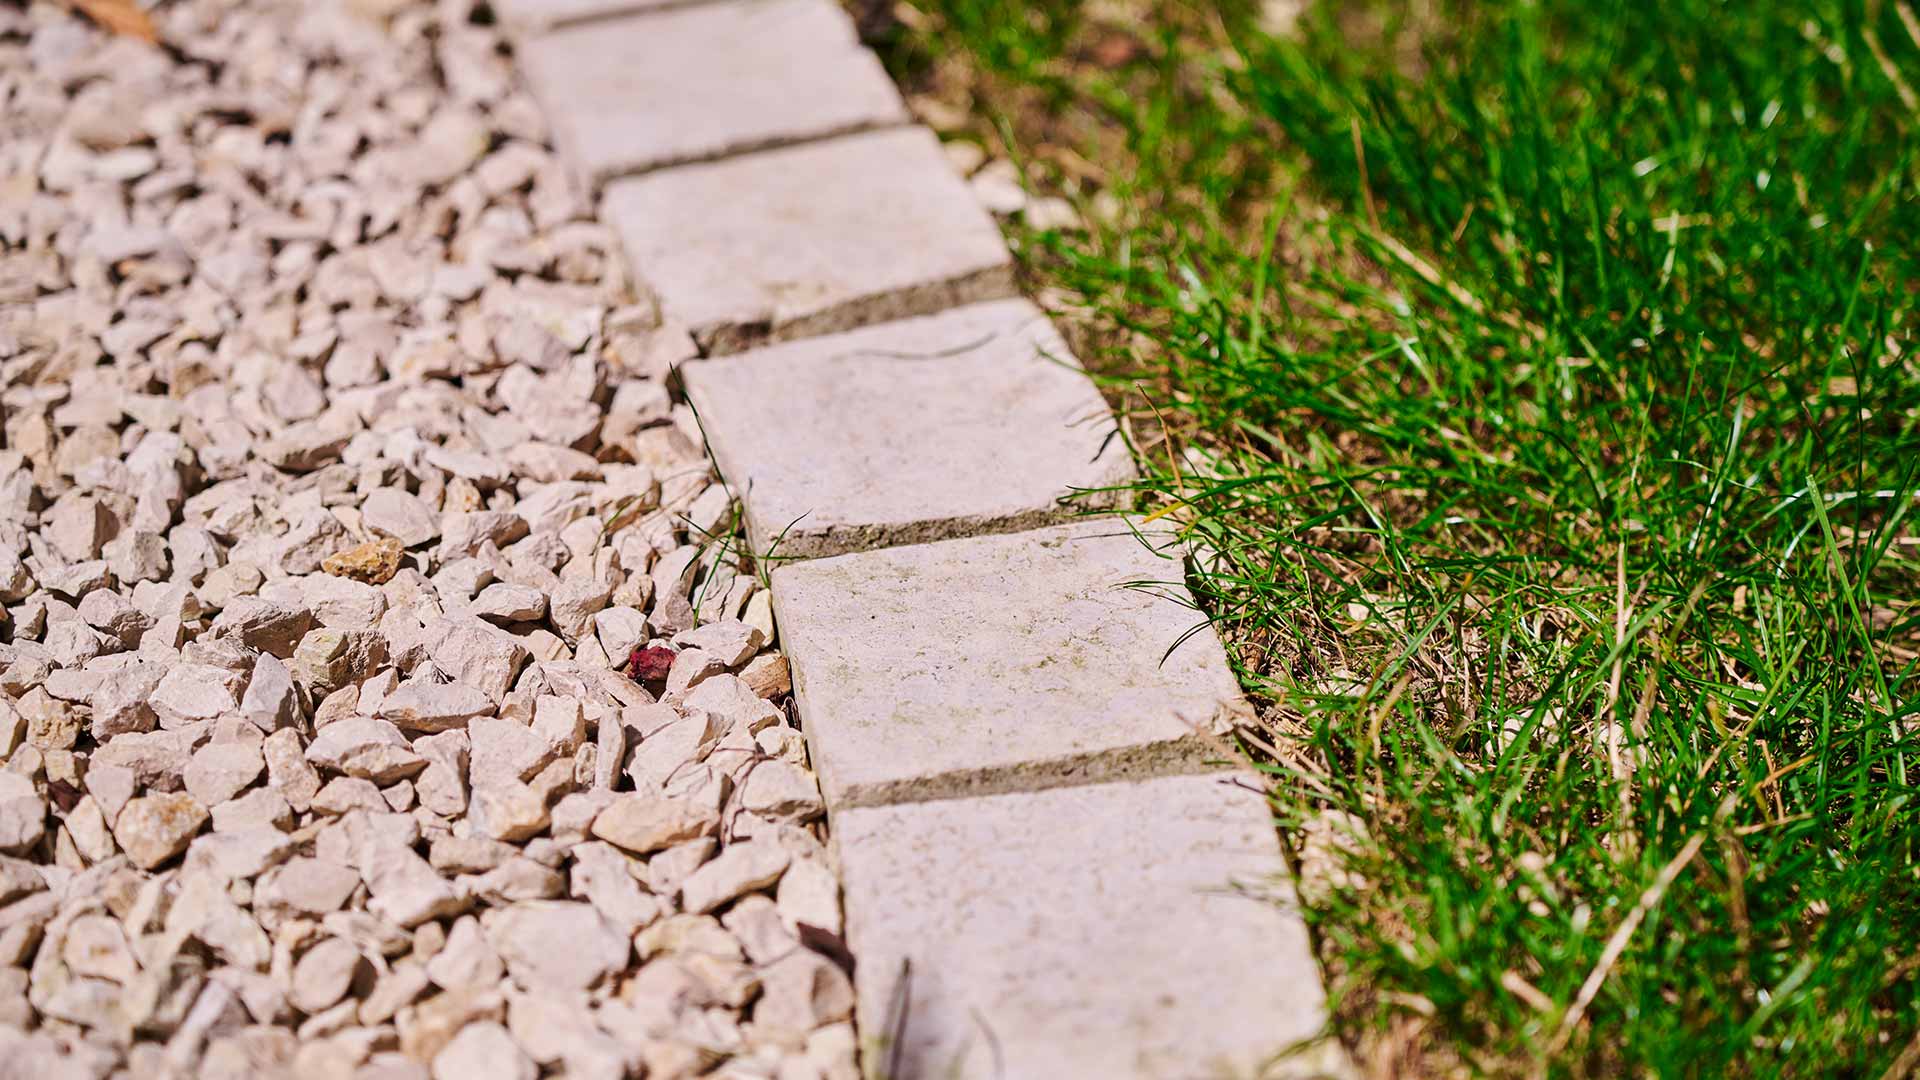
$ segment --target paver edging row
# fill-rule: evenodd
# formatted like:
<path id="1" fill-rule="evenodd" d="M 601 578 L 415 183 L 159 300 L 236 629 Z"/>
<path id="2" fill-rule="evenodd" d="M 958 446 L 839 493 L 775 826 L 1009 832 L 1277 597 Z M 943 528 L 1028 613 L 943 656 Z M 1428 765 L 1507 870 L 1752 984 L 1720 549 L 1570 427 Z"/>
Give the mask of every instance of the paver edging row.
<path id="1" fill-rule="evenodd" d="M 1101 977 L 1096 984 L 1074 988 L 1056 978 L 1057 970 L 1036 970 L 1008 982 L 1006 973 L 991 970 L 975 974 L 963 985 L 943 985 L 941 994 L 921 998 L 921 1027 L 911 1034 L 912 1046 L 891 1048 L 886 1059 L 900 1061 L 900 1052 L 907 1052 L 905 1075 L 923 1075 L 952 1067 L 964 1075 L 988 1075 L 998 1070 L 999 1046 L 1009 1046 L 1017 1061 L 1015 1075 L 1028 1075 L 1024 1070 L 1062 1048 L 1070 1048 L 1079 1056 L 1063 1061 L 1067 1067 L 1079 1067 L 1096 1061 L 1102 1075 L 1166 1075 L 1169 1070 L 1184 1071 L 1195 1061 L 1229 1061 L 1236 1067 L 1259 1066 L 1264 1053 L 1258 1047 L 1311 1036 L 1320 1029 L 1324 1016 L 1324 1002 L 1319 987 L 1317 969 L 1297 915 L 1282 915 L 1279 909 L 1268 906 L 1243 905 L 1226 916 L 1200 904 L 1187 890 L 1193 882 L 1166 886 L 1148 902 L 1141 881 L 1161 880 L 1151 875 L 1142 879 L 1122 878 L 1113 885 L 1123 894 L 1132 889 L 1134 896 L 1120 896 L 1117 902 L 1124 906 L 1130 900 L 1150 903 L 1156 911 L 1167 904 L 1161 929 L 1187 942 L 1179 956 L 1219 953 L 1221 957 L 1255 957 L 1257 970 L 1244 968 L 1242 976 L 1183 985 L 1188 988 L 1173 1001 L 1144 991 L 1150 984 L 1151 973 L 1130 965 L 1124 927 L 1128 924 L 1114 914 L 1111 906 L 1116 900 L 1102 895 L 1108 884 L 1101 874 L 1103 864 L 1077 861 L 1072 845 L 1062 847 L 1043 838 L 1037 846 L 1022 850 L 1053 852 L 1055 873 L 1043 882 L 1056 892 L 1066 908 L 1087 911 L 1093 919 L 1079 945 L 1102 962 Z M 1164 725 L 1163 696 L 1172 690 L 1156 673 L 1160 668 L 1151 664 L 1152 657 L 1141 659 L 1133 642 L 1108 649 L 1120 664 L 1122 703 L 1118 708 L 1103 705 L 1090 710 L 1093 721 L 1073 730 L 1062 729 L 1060 744 L 1049 748 L 1033 744 L 1049 756 L 1049 766 L 1037 769 L 1014 763 L 999 771 L 978 770 L 970 777 L 965 769 L 948 769 L 944 784 L 890 780 L 883 775 L 869 779 L 865 786 L 837 783 L 835 770 L 847 760 L 833 745 L 829 731 L 842 708 L 822 701 L 822 677 L 832 673 L 834 650 L 843 646 L 807 644 L 810 635 L 821 629 L 809 614 L 794 609 L 804 588 L 794 582 L 805 582 L 808 576 L 823 573 L 819 568 L 832 564 L 866 566 L 873 560 L 958 558 L 963 564 L 970 558 L 1012 557 L 1016 563 L 1026 557 L 1028 569 L 1050 565 L 1063 574 L 1062 581 L 1075 581 L 1071 572 L 1099 569 L 1074 562 L 1081 552 L 1062 550 L 1074 536 L 1075 525 L 1051 525 L 1042 529 L 971 536 L 872 550 L 851 550 L 836 557 L 816 559 L 782 567 L 773 573 L 773 591 L 782 629 L 792 634 L 783 635 L 795 668 L 797 702 L 805 715 L 804 727 L 826 795 L 833 824 L 831 842 L 842 849 L 842 865 L 866 865 L 870 857 L 880 857 L 879 840 L 862 841 L 857 851 L 847 851 L 841 843 L 840 830 L 863 820 L 893 820 L 905 823 L 898 828 L 878 831 L 873 835 L 907 843 L 910 850 L 915 843 L 938 843 L 926 838 L 938 835 L 960 836 L 960 867 L 967 867 L 969 858 L 986 858 L 998 842 L 1011 836 L 1006 830 L 1020 828 L 1019 823 L 1033 808 L 1080 803 L 1108 804 L 1102 800 L 1121 800 L 1111 805 L 1128 807 L 1127 818 L 1139 815 L 1141 825 L 1150 824 L 1159 792 L 1187 791 L 1187 798 L 1198 800 L 1194 805 L 1213 807 L 1230 816 L 1244 830 L 1241 834 L 1266 875 L 1285 889 L 1285 868 L 1279 857 L 1277 840 L 1263 802 L 1256 797 L 1250 803 L 1239 797 L 1227 799 L 1225 793 L 1234 787 L 1218 778 L 1240 775 L 1227 771 L 1214 776 L 1198 771 L 1205 766 L 1201 757 L 1164 756 L 1150 746 L 1146 749 L 1131 745 L 1126 735 L 1116 742 L 1107 722 L 1117 715 L 1131 722 Z M 745 205 L 742 220 L 752 223 L 754 213 L 763 213 L 759 200 L 777 193 L 787 179 L 767 162 L 786 162 L 817 157 L 829 158 L 881 139 L 885 131 L 850 135 L 833 133 L 837 124 L 825 122 L 823 118 L 845 108 L 845 100 L 837 105 L 829 101 L 816 110 L 804 110 L 791 131 L 742 135 L 737 132 L 751 131 L 758 118 L 742 124 L 724 145 L 715 145 L 704 130 L 690 139 L 695 150 L 643 149 L 629 162 L 621 166 L 618 154 L 605 154 L 597 165 L 591 160 L 578 163 L 585 175 L 598 181 L 620 171 L 648 170 L 641 175 L 620 180 L 606 188 L 613 220 L 623 216 L 617 203 L 643 187 L 672 188 L 671 179 L 693 176 L 703 181 L 721 175 L 746 176 L 747 188 L 728 193 L 735 204 Z M 788 307 L 782 315 L 781 297 L 772 302 L 757 298 L 729 300 L 718 317 L 685 319 L 683 324 L 700 339 L 706 352 L 720 352 L 761 343 L 770 338 L 812 336 L 807 340 L 818 341 L 822 331 L 846 331 L 864 326 L 869 333 L 883 328 L 869 325 L 879 320 L 931 314 L 931 305 L 958 299 L 981 299 L 961 292 L 947 296 L 940 291 L 948 282 L 937 282 L 929 300 L 907 302 L 904 310 L 897 306 L 900 296 L 913 296 L 914 286 L 895 280 L 878 290 L 861 293 L 858 285 L 842 290 L 848 294 L 840 299 Z M 858 958 L 863 949 L 879 950 L 871 955 L 882 956 L 888 940 L 907 943 L 906 948 L 916 948 L 941 931 L 940 920 L 949 916 L 961 919 L 974 901 L 985 902 L 990 898 L 980 895 L 971 900 L 964 896 L 939 894 L 938 902 L 920 906 L 922 910 L 898 911 L 888 901 L 889 891 L 901 885 L 900 871 L 890 872 L 892 880 L 882 880 L 860 873 L 842 879 L 847 892 L 849 940 Z M 678 322 L 676 311 L 691 310 L 684 295 L 674 298 L 676 276 L 701 270 L 684 262 L 678 267 L 663 267 L 675 254 L 684 254 L 687 244 L 671 250 L 656 245 L 649 248 L 650 231 L 672 225 L 681 208 L 679 201 L 691 196 L 683 187 L 672 198 L 650 207 L 620 231 L 636 278 L 660 295 L 663 281 L 668 295 L 662 297 L 663 312 Z M 889 977 L 883 960 L 877 973 L 869 966 L 855 972 L 860 998 L 859 1020 L 870 1040 L 885 1034 L 891 999 L 900 989 Z M 672 12 L 648 11 L 619 20 L 593 23 L 596 33 L 643 32 L 648 27 L 663 31 L 676 13 L 698 12 L 702 14 L 682 18 L 688 24 L 704 19 L 719 21 L 736 17 L 741 9 L 738 5 L 717 2 L 690 7 L 675 7 Z M 1208 652 L 1204 682 L 1218 691 L 1224 701 L 1245 702 L 1225 665 L 1219 638 L 1209 630 L 1187 640 L 1203 640 L 1202 651 Z M 1099 628 L 1105 598 L 1093 594 L 1081 580 L 1078 584 L 1058 586 L 1062 591 L 1042 597 L 1042 607 L 1059 597 L 1061 607 L 1095 621 L 1092 625 Z M 1170 840 L 1158 846 L 1152 842 L 1149 829 L 1142 869 L 1184 866 L 1193 871 L 1195 865 L 1190 860 L 1191 843 Z M 993 1062 L 968 1049 L 977 1035 L 965 1017 L 984 1017 L 1019 1033 L 1017 1040 L 997 1039 Z M 1085 819 L 1109 837 L 1103 843 L 1121 845 L 1116 850 L 1135 851 L 1143 835 L 1136 835 L 1133 820 L 1115 821 L 1110 814 L 1095 814 Z M 905 648 L 931 649 L 937 654 L 940 641 L 938 629 L 910 618 L 889 630 Z M 990 920 L 975 927 L 975 931 L 1022 954 L 1020 935 L 1031 931 L 1031 925 L 1018 917 L 1009 920 Z M 990 633 L 980 641 L 982 652 L 972 660 L 989 671 L 1018 652 L 1015 644 L 994 639 Z M 923 685 L 938 689 L 945 675 L 957 669 L 958 661 L 949 655 L 933 655 L 920 677 Z M 718 278 L 753 272 L 752 259 L 733 246 L 721 256 L 732 261 L 719 268 Z M 917 249 L 910 235 L 908 241 L 893 249 L 875 250 L 869 258 L 873 266 L 884 268 Z M 895 531 L 862 531 L 854 526 L 841 535 L 850 549 L 873 537 L 912 536 L 911 529 Z M 1044 669 L 1057 657 L 1050 650 L 1025 672 L 1035 686 L 1061 687 L 1048 681 L 1056 675 Z M 1000 254 L 984 272 L 990 275 L 1004 275 L 1005 288 L 1011 289 L 1010 264 L 995 229 L 992 241 Z M 834 82 L 835 77 L 813 72 L 796 76 L 799 86 L 814 78 L 813 87 L 829 87 L 828 95 L 845 92 L 847 84 Z M 990 709 L 1002 722 L 999 732 L 1017 737 L 1018 724 L 1005 723 L 1011 718 L 1018 719 L 1018 710 L 1002 702 Z M 891 724 L 886 736 L 897 740 L 912 725 L 899 716 L 882 716 L 875 725 Z M 1041 882 L 1020 880 L 1026 875 L 1017 868 L 1011 875 L 1016 882 L 1012 894 L 1016 909 L 1021 902 L 1018 896 L 1033 891 Z M 850 63 L 870 70 L 875 58 L 857 45 L 839 55 L 858 57 Z M 802 291 L 819 288 L 818 281 L 803 274 L 784 286 Z M 951 201 L 954 191 L 962 201 L 967 196 L 949 174 L 943 172 L 944 184 L 945 198 Z M 935 230 L 922 244 L 940 245 L 952 241 L 951 229 Z M 703 381 L 697 368 L 714 361 L 701 360 L 684 369 L 691 387 Z M 1062 1017 L 1079 1014 L 1085 1021 L 1048 1026 L 1044 1021 L 1055 1012 Z M 1019 514 L 1003 514 L 993 521 L 1013 529 L 1026 522 Z M 1250 1002 L 1255 1004 L 1240 1020 L 1231 1020 L 1230 1004 Z M 854 672 L 858 676 L 849 683 L 857 698 L 873 673 Z M 889 85 L 893 103 L 880 111 L 897 110 L 904 120 L 904 109 Z M 884 279 L 884 269 L 876 273 L 869 265 L 860 267 L 870 280 Z M 1059 726 L 1059 715 L 1038 716 L 1037 723 Z M 936 727 L 941 720 L 937 700 L 933 700 L 929 714 Z M 636 38 L 629 53 L 645 53 L 646 40 Z M 958 976 L 955 972 L 935 971 L 929 977 L 939 981 Z M 1137 766 L 1154 775 L 1143 778 L 1127 770 L 1126 765 Z M 808 269 L 830 276 L 833 268 L 817 265 Z M 858 206 L 850 218 L 856 230 L 861 222 Z M 1014 580 L 1014 587 L 1031 586 L 1031 577 Z M 792 8 L 809 0 L 776 0 Z M 910 603 L 911 598 L 896 596 L 889 601 L 897 605 Z M 1092 636 L 1095 654 L 1103 646 L 1096 631 Z M 930 134 L 915 134 L 902 140 L 930 140 Z M 744 244 L 746 235 L 737 231 L 731 235 L 733 241 Z M 963 516 L 954 518 L 956 529 L 968 528 Z M 764 320 L 754 304 L 768 302 Z M 1076 749 L 1076 740 L 1086 740 L 1093 749 Z M 977 218 L 985 215 L 968 201 L 967 206 Z M 752 499 L 754 488 L 748 484 L 742 497 Z M 688 165 L 674 163 L 699 158 L 703 163 Z M 576 141 L 573 146 L 574 152 L 589 157 Z M 924 133 L 923 128 L 901 128 L 905 132 Z M 719 48 L 731 48 L 732 41 L 720 40 Z M 891 321 L 882 326 L 896 328 L 906 324 Z M 716 405 L 710 401 L 705 412 L 713 415 Z M 697 114 L 704 106 L 697 101 L 691 108 Z M 911 581 L 913 574 L 908 573 L 894 579 Z M 1285 969 L 1286 976 L 1276 979 L 1276 969 Z M 715 446 L 717 456 L 727 453 L 719 444 Z M 814 241 L 830 241 L 838 237 L 815 237 Z M 1136 537 L 1122 537 L 1128 544 L 1136 544 Z M 811 208 L 795 202 L 799 213 Z M 552 93 L 548 94 L 549 113 L 553 111 Z M 888 927 L 904 918 L 904 927 Z M 883 648 L 872 651 L 877 655 L 888 656 Z M 626 63 L 636 63 L 634 56 L 625 55 Z M 1314 1065 L 1312 1074 L 1319 1074 L 1322 1065 Z M 1165 852 L 1173 852 L 1179 857 L 1166 859 Z M 1147 679 L 1147 684 L 1135 685 L 1135 679 Z M 1259 942 L 1257 947 L 1247 948 L 1245 942 Z M 907 849 L 901 857 L 912 858 L 912 851 Z M 804 56 L 795 67 L 806 67 Z M 704 237 L 693 235 L 693 246 Z M 717 209 L 728 210 L 737 208 L 731 204 Z M 1114 582 L 1103 579 L 1101 584 L 1111 586 Z M 1180 1057 L 1191 1050 L 1195 1057 Z M 905 663 L 907 656 L 892 657 Z M 1145 697 L 1126 698 L 1137 692 Z M 879 745 L 884 749 L 889 745 L 884 739 Z M 632 115 L 632 103 L 627 103 L 628 113 Z M 766 149 L 766 145 L 777 145 L 778 149 Z M 824 547 L 817 554 L 830 554 Z M 969 617 L 964 611 L 960 617 L 963 621 Z M 1052 711 L 1058 714 L 1057 699 Z M 856 90 L 852 96 L 857 99 L 861 91 Z M 1336 1062 L 1331 1071 L 1340 1071 Z M 689 97 L 699 97 L 696 89 Z M 1002 784 L 1009 790 L 996 790 Z M 867 107 L 859 104 L 852 111 Z M 778 252 L 767 257 L 778 259 Z M 751 361 L 750 354 L 740 360 Z M 977 728 L 979 715 L 973 716 Z M 1163 741 L 1178 743 L 1178 738 Z M 1337 1058 L 1337 1045 L 1332 1051 Z"/>

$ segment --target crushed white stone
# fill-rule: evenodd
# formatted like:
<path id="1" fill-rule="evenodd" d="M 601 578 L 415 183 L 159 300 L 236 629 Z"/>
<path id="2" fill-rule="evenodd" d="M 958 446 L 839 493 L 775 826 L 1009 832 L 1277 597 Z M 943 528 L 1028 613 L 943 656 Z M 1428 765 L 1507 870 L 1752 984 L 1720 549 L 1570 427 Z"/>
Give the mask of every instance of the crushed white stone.
<path id="1" fill-rule="evenodd" d="M 735 516 L 667 375 L 691 343 L 629 289 L 618 244 L 551 149 L 499 35 L 476 0 L 172 0 L 150 7 L 170 52 L 107 34 L 62 5 L 0 6 L 0 559 L 0 1057 L 23 1076 L 277 1075 L 460 1079 L 719 1075 L 856 1078 L 845 974 L 802 942 L 841 927 L 817 787 L 784 707 L 792 686 L 764 592 L 703 534 Z M 614 669 L 648 645 L 677 653 L 664 685 L 642 686 Z"/>

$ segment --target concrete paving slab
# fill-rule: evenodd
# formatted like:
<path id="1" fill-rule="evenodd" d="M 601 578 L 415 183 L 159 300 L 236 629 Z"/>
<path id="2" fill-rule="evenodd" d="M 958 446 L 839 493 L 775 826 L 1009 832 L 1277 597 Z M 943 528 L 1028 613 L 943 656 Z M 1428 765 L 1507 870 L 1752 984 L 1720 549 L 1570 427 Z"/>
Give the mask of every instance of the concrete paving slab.
<path id="1" fill-rule="evenodd" d="M 1151 552 L 1115 517 L 1025 532 L 878 550 L 780 566 L 772 572 L 773 600 L 782 639 L 794 668 L 795 690 L 812 757 L 830 808 L 1020 790 L 1110 778 L 1194 771 L 1231 754 L 1215 736 L 1244 705 L 1217 638 L 1209 631 L 1189 635 L 1200 617 L 1180 602 L 1124 585 L 1136 581 L 1176 582 L 1161 589 L 1184 596 L 1180 562 Z"/>
<path id="2" fill-rule="evenodd" d="M 1325 1018 L 1320 978 L 1304 926 L 1295 912 L 1267 805 L 1250 777 L 1214 774 L 839 811 L 831 822 L 844 884 L 848 943 L 856 958 L 857 1022 L 869 1066 L 899 1078 L 1309 1076 L 1344 1075 L 1338 1047 L 1322 1045 L 1265 1070 L 1272 1055 L 1319 1033 Z"/>
<path id="3" fill-rule="evenodd" d="M 683 378 L 722 473 L 743 502 L 752 550 L 799 558 L 1049 525 L 1118 500 L 1112 492 L 1062 502 L 1074 492 L 1122 485 L 1134 476 L 1131 459 L 1104 401 L 1042 312 L 1025 300 L 1004 300 L 684 365 Z"/>
<path id="4" fill-rule="evenodd" d="M 582 23 L 527 37 L 517 50 L 526 80 L 550 119 L 557 147 L 586 181 L 595 186 L 617 176 L 908 121 L 906 109 L 876 57 L 859 45 L 851 20 L 832 0 L 737 0 Z"/>
<path id="5" fill-rule="evenodd" d="M 602 214 L 618 232 L 636 277 L 659 298 L 665 317 L 692 330 L 707 350 L 715 353 L 917 315 L 1013 294 L 1011 260 L 992 218 L 974 202 L 946 162 L 932 133 L 916 127 L 873 132 L 664 171 L 616 182 L 606 189 Z"/>

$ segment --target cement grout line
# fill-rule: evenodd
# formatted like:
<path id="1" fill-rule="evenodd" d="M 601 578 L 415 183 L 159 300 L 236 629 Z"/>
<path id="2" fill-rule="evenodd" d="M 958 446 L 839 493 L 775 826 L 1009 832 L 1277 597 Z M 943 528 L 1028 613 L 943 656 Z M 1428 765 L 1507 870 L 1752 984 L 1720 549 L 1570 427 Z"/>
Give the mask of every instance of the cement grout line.
<path id="1" fill-rule="evenodd" d="M 723 163 L 770 152 L 828 143 L 863 134 L 914 128 L 920 126 L 909 119 L 856 123 L 795 136 L 773 137 L 757 141 L 750 141 L 712 152 L 664 159 L 641 166 L 618 169 L 590 179 L 582 178 L 593 198 L 603 203 L 608 189 L 623 182 L 645 178 L 660 173 L 687 167 Z M 694 0 L 678 10 L 726 2 L 731 0 Z M 739 351 L 756 342 L 744 343 L 728 351 Z"/>
<path id="2" fill-rule="evenodd" d="M 593 24 L 610 22 L 629 17 L 671 12 L 707 4 L 728 2 L 728 0 L 587 0 L 580 2 L 555 4 L 554 0 L 492 0 L 496 15 L 510 39 L 517 41 L 536 35 Z"/>

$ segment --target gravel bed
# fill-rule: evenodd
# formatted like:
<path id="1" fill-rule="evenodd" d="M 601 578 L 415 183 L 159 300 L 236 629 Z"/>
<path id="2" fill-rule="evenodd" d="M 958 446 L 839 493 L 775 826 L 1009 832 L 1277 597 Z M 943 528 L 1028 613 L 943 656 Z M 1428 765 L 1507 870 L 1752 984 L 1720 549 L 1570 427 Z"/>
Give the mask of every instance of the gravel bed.
<path id="1" fill-rule="evenodd" d="M 556 159 L 484 8 L 451 2 L 182 0 L 155 11 L 167 51 L 107 35 L 60 6 L 0 6 L 0 941 L 0 1073 L 46 1077 L 735 1077 L 856 1078 L 838 890 L 768 600 L 733 535 L 736 513 L 668 376 L 690 346 L 630 290 L 615 243 Z"/>

